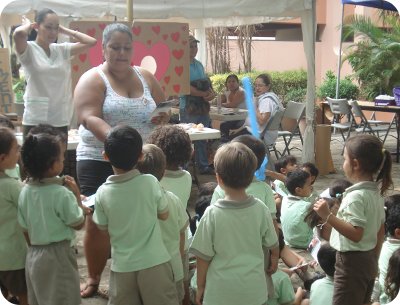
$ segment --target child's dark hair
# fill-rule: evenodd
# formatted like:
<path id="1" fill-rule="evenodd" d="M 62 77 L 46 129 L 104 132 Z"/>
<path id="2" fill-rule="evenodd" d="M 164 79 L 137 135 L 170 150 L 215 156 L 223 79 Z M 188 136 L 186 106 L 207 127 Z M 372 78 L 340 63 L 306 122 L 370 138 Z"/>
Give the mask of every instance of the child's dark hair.
<path id="1" fill-rule="evenodd" d="M 396 229 L 400 229 L 400 201 L 397 201 L 397 204 L 392 204 L 388 209 L 387 207 L 386 214 L 385 227 L 386 231 L 390 236 L 394 236 L 395 235 L 395 231 Z M 399 200 L 400 199 L 400 195 L 394 195 L 398 198 L 396 199 Z"/>
<path id="2" fill-rule="evenodd" d="M 141 160 L 139 160 L 136 167 L 142 173 L 146 174 L 150 174 L 156 177 L 160 181 L 164 174 L 166 165 L 166 160 L 165 156 L 163 152 L 160 148 L 153 144 L 144 144 L 142 150 L 143 156 Z"/>
<path id="3" fill-rule="evenodd" d="M 329 276 L 334 277 L 336 258 L 336 251 L 333 247 L 332 248 L 328 242 L 323 242 L 317 254 L 318 263 L 326 274 Z"/>
<path id="4" fill-rule="evenodd" d="M 385 279 L 384 290 L 385 292 L 389 297 L 391 301 L 394 300 L 399 292 L 400 282 L 400 249 L 396 249 L 389 260 L 389 261 L 386 278 Z"/>
<path id="5" fill-rule="evenodd" d="M 311 176 L 315 176 L 313 177 L 317 178 L 319 174 L 319 170 L 318 169 L 315 165 L 314 163 L 310 162 L 305 162 L 304 164 L 303 162 L 302 168 L 304 168 L 308 169 L 309 172 Z"/>
<path id="6" fill-rule="evenodd" d="M 308 209 L 308 211 L 305 217 L 304 216 L 304 220 L 308 225 L 312 229 L 318 225 L 322 219 L 314 210 L 313 208 L 313 204 L 311 204 Z M 338 203 L 337 199 L 329 198 L 324 198 L 326 201 L 330 210 Z"/>
<path id="7" fill-rule="evenodd" d="M 289 155 L 282 157 L 276 161 L 274 165 L 275 167 L 275 171 L 279 173 L 281 173 L 281 169 L 287 167 L 287 165 L 292 164 L 296 164 L 297 162 L 297 158 L 292 155 Z"/>
<path id="8" fill-rule="evenodd" d="M 202 196 L 213 195 L 213 193 L 218 184 L 215 182 L 208 182 L 201 184 L 198 189 L 198 196 L 200 197 Z"/>
<path id="9" fill-rule="evenodd" d="M 67 143 L 68 140 L 66 134 L 60 131 L 60 130 L 53 126 L 49 124 L 42 123 L 33 127 L 29 130 L 28 135 L 35 135 L 45 133 L 45 134 L 49 134 L 55 136 L 60 137 L 61 141 Z"/>
<path id="10" fill-rule="evenodd" d="M 229 143 L 222 146 L 217 150 L 214 160 L 215 171 L 226 186 L 230 188 L 246 188 L 249 186 L 253 179 L 257 164 L 257 159 L 253 152 L 248 147 L 241 143 L 236 142 L 232 143 Z"/>
<path id="11" fill-rule="evenodd" d="M 363 135 L 352 136 L 346 141 L 345 148 L 350 159 L 357 159 L 360 167 L 363 174 L 369 174 L 373 175 L 377 174 L 376 181 L 381 181 L 381 195 L 384 195 L 387 190 L 393 186 L 392 178 L 391 175 L 392 161 L 390 152 L 384 148 L 381 141 L 375 136 L 367 134 L 361 134 Z"/>
<path id="12" fill-rule="evenodd" d="M 60 137 L 44 133 L 36 135 L 28 135 L 21 149 L 22 163 L 23 161 L 24 168 L 28 175 L 28 176 L 39 180 L 43 178 L 47 172 L 59 158 L 61 149 L 61 141 L 62 141 Z"/>
<path id="13" fill-rule="evenodd" d="M 255 155 L 257 159 L 257 168 L 258 170 L 261 166 L 264 160 L 266 153 L 266 151 L 264 143 L 259 139 L 251 135 L 243 135 L 236 137 L 230 142 L 237 142 L 241 143 L 245 145 L 252 150 Z"/>
<path id="14" fill-rule="evenodd" d="M 10 151 L 12 147 L 13 142 L 16 141 L 16 138 L 14 133 L 10 128 L 6 127 L 0 127 L 0 154 L 8 154 Z"/>
<path id="15" fill-rule="evenodd" d="M 111 129 L 108 134 L 104 142 L 104 146 L 105 152 L 112 166 L 119 169 L 126 170 L 132 170 L 137 163 L 140 156 L 142 152 L 142 146 L 143 144 L 141 136 L 136 129 L 126 125 L 118 125 Z"/>
<path id="16" fill-rule="evenodd" d="M 310 176 L 311 175 L 307 172 L 301 169 L 297 169 L 288 173 L 285 181 L 285 185 L 288 190 L 292 195 L 296 195 L 295 191 L 297 187 L 301 188 L 306 184 L 307 180 Z"/>
<path id="17" fill-rule="evenodd" d="M 340 202 L 342 198 L 342 195 L 348 187 L 352 186 L 353 184 L 349 181 L 345 179 L 337 179 L 333 181 L 329 188 L 329 196 L 330 194 L 331 198 L 335 198 L 339 199 Z"/>
<path id="18" fill-rule="evenodd" d="M 399 205 L 400 205 L 400 194 L 396 194 L 386 197 L 385 198 L 384 202 L 385 208 L 388 212 L 392 207 Z"/>
<path id="19" fill-rule="evenodd" d="M 191 157 L 192 153 L 192 144 L 188 134 L 180 127 L 175 125 L 164 125 L 156 128 L 149 136 L 146 143 L 156 144 L 155 145 L 162 149 L 166 157 L 167 168 L 182 167 L 186 165 L 189 161 Z"/>
<path id="20" fill-rule="evenodd" d="M 205 211 L 210 205 L 212 197 L 212 195 L 202 195 L 204 196 L 199 196 L 195 204 L 195 212 L 196 214 L 194 216 L 189 218 L 190 220 L 190 230 L 193 235 L 196 232 L 197 226 L 197 221 L 200 220 L 203 215 Z"/>
<path id="21" fill-rule="evenodd" d="M 0 115 L 0 126 L 2 127 L 6 127 L 12 129 L 10 130 L 15 130 L 15 127 L 11 120 L 6 116 L 1 114 Z"/>

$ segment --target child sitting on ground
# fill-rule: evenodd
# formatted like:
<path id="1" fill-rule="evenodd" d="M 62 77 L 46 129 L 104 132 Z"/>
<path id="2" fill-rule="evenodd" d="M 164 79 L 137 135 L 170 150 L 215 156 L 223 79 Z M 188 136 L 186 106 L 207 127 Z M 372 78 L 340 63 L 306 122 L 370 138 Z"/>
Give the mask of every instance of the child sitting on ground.
<path id="1" fill-rule="evenodd" d="M 274 191 L 280 195 L 282 197 L 286 197 L 289 193 L 285 185 L 285 183 L 286 177 L 289 172 L 294 170 L 298 168 L 297 161 L 296 157 L 295 157 L 291 155 L 288 155 L 281 158 L 275 162 L 275 170 L 278 175 L 275 175 L 275 179 L 273 183 L 273 187 Z"/>
<path id="2" fill-rule="evenodd" d="M 310 162 L 306 162 L 301 166 L 301 170 L 302 169 L 310 174 L 311 179 L 312 193 L 307 199 L 308 201 L 312 203 L 317 199 L 319 195 L 317 191 L 314 188 L 314 184 L 319 174 L 319 172 L 318 168 L 314 164 Z"/>
<path id="3" fill-rule="evenodd" d="M 163 196 L 164 191 L 155 177 L 147 174 L 141 174 L 135 167 L 142 153 L 142 138 L 136 130 L 128 126 L 120 125 L 111 129 L 104 142 L 104 158 L 111 163 L 115 175 L 108 177 L 106 182 L 99 188 L 95 196 L 95 210 L 93 219 L 100 229 L 107 230 L 109 234 L 113 253 L 111 267 L 109 295 L 109 304 L 122 305 L 127 304 L 127 300 L 133 304 L 154 305 L 152 304 L 178 305 L 178 299 L 172 270 L 169 262 L 171 258 L 163 242 L 158 219 L 164 220 L 168 218 L 168 205 Z"/>
<path id="4" fill-rule="evenodd" d="M 289 195 L 283 198 L 281 210 L 281 225 L 286 244 L 295 248 L 306 249 L 311 241 L 313 236 L 313 231 L 304 220 L 305 217 L 311 204 L 310 202 L 305 200 L 310 196 L 312 191 L 311 182 L 311 178 L 309 173 L 300 169 L 297 169 L 288 173 L 285 184 L 289 192 Z"/>
<path id="5" fill-rule="evenodd" d="M 181 302 L 184 295 L 183 278 L 183 271 L 182 258 L 184 254 L 185 231 L 188 225 L 188 216 L 179 198 L 169 191 L 165 191 L 163 195 L 168 204 L 169 215 L 166 220 L 160 220 L 159 223 L 161 230 L 164 243 L 171 257 L 171 264 L 175 280 L 178 298 L 179 302 Z M 159 181 L 162 179 L 165 169 L 166 162 L 164 154 L 162 150 L 153 144 L 145 144 L 142 149 L 143 155 L 142 159 L 138 161 L 137 168 L 142 174 L 150 174 L 156 177 Z"/>
<path id="6" fill-rule="evenodd" d="M 337 198 L 341 197 L 341 196 L 347 188 L 353 185 L 351 182 L 346 179 L 337 179 L 332 182 L 332 183 L 329 188 L 325 189 L 320 195 L 319 197 L 324 198 Z"/>
<path id="7" fill-rule="evenodd" d="M 0 127 L 0 233 L 0 284 L 4 296 L 7 300 L 10 293 L 19 299 L 19 304 L 27 305 L 27 289 L 25 277 L 25 264 L 27 249 L 26 241 L 22 230 L 17 221 L 18 200 L 22 187 L 22 183 L 6 174 L 6 170 L 14 169 L 20 156 L 20 149 L 15 136 L 13 130 L 4 127 Z"/>
<path id="8" fill-rule="evenodd" d="M 47 134 L 39 134 L 37 135 L 28 135 L 21 149 L 24 168 L 28 175 L 27 183 L 23 188 L 19 197 L 18 218 L 19 224 L 28 234 L 31 245 L 28 250 L 25 267 L 28 292 L 28 304 L 55 304 L 76 305 L 81 304 L 80 289 L 80 283 L 75 251 L 70 245 L 75 236 L 74 230 L 78 230 L 84 226 L 84 212 L 89 213 L 88 209 L 82 206 L 79 189 L 74 179 L 70 176 L 58 177 L 63 169 L 65 146 L 60 137 Z"/>
<path id="9" fill-rule="evenodd" d="M 265 204 L 251 196 L 246 194 L 246 189 L 253 179 L 257 164 L 257 160 L 253 152 L 243 144 L 235 142 L 227 144 L 219 148 L 214 159 L 217 182 L 225 190 L 225 198 L 217 201 L 207 209 L 201 220 L 189 250 L 197 257 L 197 291 L 196 300 L 197 304 L 203 304 L 223 305 L 264 304 L 267 300 L 267 290 L 266 273 L 273 274 L 277 269 L 279 254 L 277 237 L 269 211 Z M 264 263 L 264 251 L 271 254 L 267 264 Z"/>

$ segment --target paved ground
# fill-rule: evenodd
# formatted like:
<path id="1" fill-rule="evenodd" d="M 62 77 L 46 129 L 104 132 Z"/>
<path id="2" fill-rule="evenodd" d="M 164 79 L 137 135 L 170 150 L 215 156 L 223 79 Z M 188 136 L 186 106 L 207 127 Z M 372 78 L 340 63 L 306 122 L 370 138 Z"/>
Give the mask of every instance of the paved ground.
<path id="1" fill-rule="evenodd" d="M 334 166 L 336 170 L 336 173 L 320 176 L 315 183 L 315 189 L 321 191 L 327 188 L 333 180 L 344 177 L 342 168 L 343 158 L 341 155 L 342 145 L 339 141 L 333 140 L 331 143 L 331 150 Z M 82 242 L 83 230 L 78 233 L 78 262 L 81 279 L 83 283 L 87 276 L 86 262 L 83 255 Z M 400 193 L 400 164 L 393 162 L 393 168 L 392 175 L 394 182 L 394 190 L 390 191 L 388 195 L 395 193 Z M 107 301 L 98 296 L 96 297 L 82 300 L 82 305 L 106 305 Z M 102 289 L 107 289 L 109 278 L 109 261 L 103 275 L 100 287 Z M 197 194 L 197 187 L 193 185 L 191 197 L 189 204 L 189 208 L 193 210 Z M 395 150 L 396 146 L 396 140 L 392 137 L 388 137 L 385 145 L 386 149 Z M 199 176 L 200 183 L 211 181 L 215 181 L 215 177 L 209 176 Z M 297 150 L 293 150 L 293 154 L 301 160 L 301 152 Z M 278 147 L 281 151 L 284 143 L 278 143 Z M 292 142 L 301 147 L 299 140 Z M 339 139 L 339 135 L 333 135 L 332 139 Z"/>

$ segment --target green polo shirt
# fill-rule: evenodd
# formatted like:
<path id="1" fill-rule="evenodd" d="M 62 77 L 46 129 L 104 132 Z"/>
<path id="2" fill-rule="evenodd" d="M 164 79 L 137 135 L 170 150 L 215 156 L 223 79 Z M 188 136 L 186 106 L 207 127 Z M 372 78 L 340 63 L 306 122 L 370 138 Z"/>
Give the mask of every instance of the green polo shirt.
<path id="1" fill-rule="evenodd" d="M 273 275 L 272 273 L 272 278 L 274 289 L 274 296 L 267 301 L 267 305 L 292 305 L 294 301 L 295 297 L 294 291 L 289 275 L 284 272 L 278 269 Z"/>
<path id="2" fill-rule="evenodd" d="M 310 294 L 310 305 L 332 305 L 333 294 L 334 288 L 334 284 L 333 277 L 327 276 L 326 277 L 321 279 L 317 280 L 312 284 Z"/>
<path id="3" fill-rule="evenodd" d="M 178 170 L 176 171 L 166 170 L 163 177 L 160 182 L 164 189 L 171 192 L 177 196 L 181 201 L 181 202 L 186 210 L 187 205 L 191 192 L 192 182 L 192 178 L 189 172 L 185 170 Z"/>

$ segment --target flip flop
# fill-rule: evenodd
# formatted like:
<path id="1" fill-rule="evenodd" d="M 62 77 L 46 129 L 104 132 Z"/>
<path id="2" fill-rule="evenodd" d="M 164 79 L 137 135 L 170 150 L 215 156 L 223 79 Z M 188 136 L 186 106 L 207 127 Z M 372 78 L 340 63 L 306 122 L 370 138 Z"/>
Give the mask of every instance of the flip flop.
<path id="1" fill-rule="evenodd" d="M 99 285 L 98 283 L 85 283 L 83 287 L 80 291 L 81 298 L 90 298 L 97 294 Z"/>

